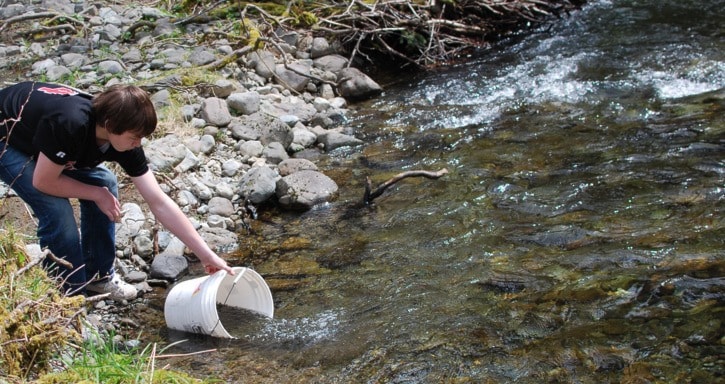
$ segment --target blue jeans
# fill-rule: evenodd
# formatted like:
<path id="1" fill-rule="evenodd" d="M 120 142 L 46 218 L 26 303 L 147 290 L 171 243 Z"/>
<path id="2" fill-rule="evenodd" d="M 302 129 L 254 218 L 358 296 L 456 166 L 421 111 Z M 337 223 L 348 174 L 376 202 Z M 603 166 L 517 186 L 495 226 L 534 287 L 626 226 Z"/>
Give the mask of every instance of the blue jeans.
<path id="1" fill-rule="evenodd" d="M 80 233 L 76 222 L 73 208 L 69 199 L 49 195 L 39 191 L 32 184 L 33 173 L 36 165 L 36 159 L 0 141 L 0 179 L 14 190 L 23 201 L 29 205 L 38 220 L 37 234 L 41 248 L 48 248 L 54 255 L 67 261 L 74 267 L 70 269 L 56 264 L 46 257 L 44 265 L 50 273 L 63 279 L 63 290 L 69 294 L 79 294 L 84 292 L 83 287 L 88 280 L 113 274 L 113 268 L 115 257 L 115 223 L 104 214 L 93 201 L 80 200 Z M 114 195 L 119 196 L 116 176 L 109 170 L 101 165 L 94 168 L 62 171 L 64 175 L 90 185 L 107 187 Z"/>

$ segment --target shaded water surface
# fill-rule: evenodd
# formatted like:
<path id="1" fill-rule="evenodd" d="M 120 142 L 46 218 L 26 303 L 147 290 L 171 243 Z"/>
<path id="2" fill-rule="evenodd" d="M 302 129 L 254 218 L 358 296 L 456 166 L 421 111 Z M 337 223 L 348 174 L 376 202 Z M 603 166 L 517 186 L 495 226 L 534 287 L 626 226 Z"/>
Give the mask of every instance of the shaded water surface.
<path id="1" fill-rule="evenodd" d="M 171 350 L 180 353 L 216 348 L 214 352 L 177 359 L 170 363 L 198 374 L 237 382 L 404 383 L 472 382 L 569 383 L 723 382 L 725 343 L 723 336 L 725 155 L 725 43 L 723 1 L 615 0 L 595 2 L 552 27 L 484 52 L 469 64 L 388 85 L 383 96 L 351 108 L 349 127 L 367 144 L 317 160 L 341 187 L 338 201 L 303 214 L 265 213 L 244 241 L 238 261 L 254 267 L 272 286 L 276 311 L 274 320 L 253 317 L 225 318 L 224 326 L 240 340 L 218 340 L 162 330 L 159 335 L 167 342 L 189 339 Z M 378 184 L 402 171 L 444 169 L 450 173 L 437 181 L 414 177 L 399 182 L 368 207 L 360 207 L 366 175 Z"/>

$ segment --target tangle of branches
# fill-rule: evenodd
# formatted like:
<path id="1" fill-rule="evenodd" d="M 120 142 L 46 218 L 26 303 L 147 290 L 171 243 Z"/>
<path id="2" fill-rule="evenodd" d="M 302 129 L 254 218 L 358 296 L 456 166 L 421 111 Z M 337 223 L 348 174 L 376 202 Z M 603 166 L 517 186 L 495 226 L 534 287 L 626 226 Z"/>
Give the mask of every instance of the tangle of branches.
<path id="1" fill-rule="evenodd" d="M 581 6 L 586 0 L 427 0 L 423 1 L 407 0 L 381 0 L 370 3 L 362 0 L 350 0 L 345 4 L 318 10 L 329 15 L 320 17 L 318 30 L 338 38 L 351 52 L 353 58 L 359 54 L 369 59 L 368 54 L 383 53 L 418 67 L 432 67 L 453 61 L 466 52 L 478 47 L 483 47 L 505 32 L 514 30 L 525 23 L 540 23 Z"/>

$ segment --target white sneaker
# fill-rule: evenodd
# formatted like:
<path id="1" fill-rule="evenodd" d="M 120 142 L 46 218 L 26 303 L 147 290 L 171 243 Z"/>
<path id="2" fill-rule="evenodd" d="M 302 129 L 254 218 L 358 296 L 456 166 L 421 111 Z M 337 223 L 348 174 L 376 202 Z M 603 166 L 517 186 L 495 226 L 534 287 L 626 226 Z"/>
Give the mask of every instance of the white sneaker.
<path id="1" fill-rule="evenodd" d="M 122 280 L 115 272 L 111 278 L 98 282 L 90 283 L 86 286 L 86 290 L 95 293 L 110 293 L 109 298 L 118 301 L 135 299 L 137 296 L 137 289 L 133 286 Z"/>

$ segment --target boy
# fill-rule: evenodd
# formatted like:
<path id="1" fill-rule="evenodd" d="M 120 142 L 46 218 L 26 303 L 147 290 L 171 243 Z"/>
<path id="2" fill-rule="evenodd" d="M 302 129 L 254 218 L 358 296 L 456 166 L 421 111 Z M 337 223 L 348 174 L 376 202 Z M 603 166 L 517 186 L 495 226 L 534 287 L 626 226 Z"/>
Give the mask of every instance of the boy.
<path id="1" fill-rule="evenodd" d="M 153 105 L 147 93 L 134 85 L 115 85 L 94 97 L 67 86 L 38 82 L 23 82 L 0 90 L 0 179 L 12 188 L 31 208 L 38 219 L 37 235 L 41 246 L 73 265 L 71 269 L 44 260 L 45 266 L 64 279 L 63 289 L 70 295 L 84 292 L 109 293 L 113 300 L 130 300 L 137 296 L 137 290 L 114 273 L 115 247 L 115 222 L 121 218 L 116 176 L 100 163 L 106 161 L 116 161 L 129 176 L 157 219 L 195 253 L 205 267 L 207 274 L 222 270 L 234 274 L 228 264 L 212 251 L 195 230 L 188 219 L 170 197 L 163 193 L 147 163 L 140 141 L 156 130 L 157 118 Z M 69 199 L 78 198 L 80 203 L 80 234 Z"/>

